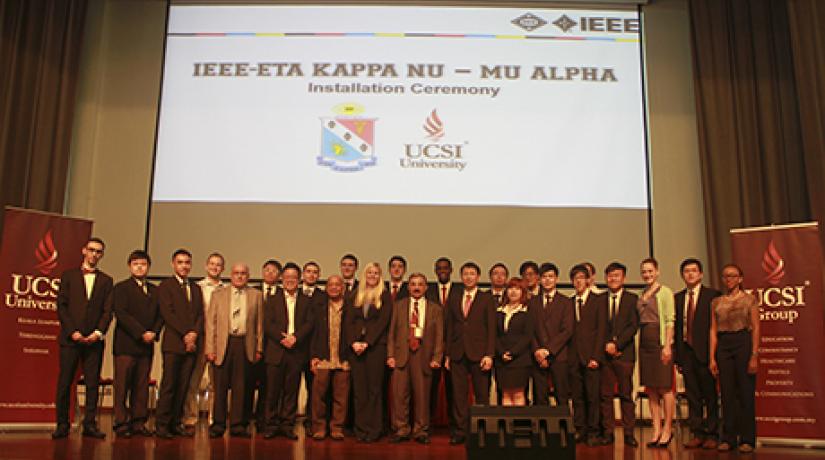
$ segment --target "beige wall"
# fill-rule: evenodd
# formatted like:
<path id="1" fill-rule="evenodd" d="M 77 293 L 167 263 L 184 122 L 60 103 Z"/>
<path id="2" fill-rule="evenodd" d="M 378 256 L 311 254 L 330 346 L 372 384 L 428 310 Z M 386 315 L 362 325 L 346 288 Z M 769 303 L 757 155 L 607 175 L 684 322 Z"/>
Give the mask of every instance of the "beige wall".
<path id="1" fill-rule="evenodd" d="M 95 233 L 107 241 L 107 255 L 101 267 L 118 279 L 128 275 L 124 259 L 131 250 L 143 247 L 151 174 L 157 104 L 159 93 L 166 3 L 158 0 L 91 0 L 78 94 L 66 214 L 95 219 Z M 662 281 L 675 287 L 680 285 L 676 266 L 683 257 L 691 254 L 706 259 L 706 248 L 696 133 L 688 18 L 686 0 L 658 0 L 645 8 L 645 38 L 653 199 L 653 238 L 656 255 L 663 267 Z M 166 272 L 166 257 L 158 256 L 155 270 Z M 106 360 L 103 375 L 111 375 L 111 360 Z M 317 254 L 319 258 L 337 259 L 336 254 Z"/>

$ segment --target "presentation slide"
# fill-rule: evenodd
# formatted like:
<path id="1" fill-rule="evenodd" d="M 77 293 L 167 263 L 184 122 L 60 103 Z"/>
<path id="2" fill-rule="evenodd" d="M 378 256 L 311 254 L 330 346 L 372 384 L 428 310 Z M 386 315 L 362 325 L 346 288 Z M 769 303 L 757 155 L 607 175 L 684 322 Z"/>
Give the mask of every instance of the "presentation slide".
<path id="1" fill-rule="evenodd" d="M 647 209 L 648 199 L 640 49 L 640 21 L 637 11 L 620 11 L 434 7 L 324 6 L 209 6 L 173 5 L 170 10 L 152 200 L 158 202 L 321 204 L 365 204 Z"/>

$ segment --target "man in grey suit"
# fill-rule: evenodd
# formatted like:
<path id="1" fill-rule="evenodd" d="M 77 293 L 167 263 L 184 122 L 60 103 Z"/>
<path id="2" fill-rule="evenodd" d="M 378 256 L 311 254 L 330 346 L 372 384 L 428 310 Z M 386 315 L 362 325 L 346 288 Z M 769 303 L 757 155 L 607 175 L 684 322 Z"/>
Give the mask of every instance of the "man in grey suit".
<path id="1" fill-rule="evenodd" d="M 228 389 L 233 388 L 230 415 L 230 436 L 250 437 L 247 429 L 248 421 L 244 410 L 246 385 L 251 365 L 261 359 L 263 350 L 262 333 L 262 292 L 248 285 L 249 275 L 249 266 L 243 263 L 237 263 L 232 266 L 231 277 L 231 286 L 220 287 L 213 294 L 207 310 L 205 325 L 205 357 L 214 366 L 215 401 L 212 425 L 208 435 L 213 438 L 222 437 L 226 428 L 227 398 Z"/>
<path id="2" fill-rule="evenodd" d="M 392 382 L 393 432 L 389 442 L 397 443 L 409 439 L 411 435 L 418 443 L 429 444 L 430 396 L 432 370 L 439 368 L 443 355 L 444 333 L 444 323 L 442 306 L 424 297 L 427 287 L 426 277 L 420 273 L 414 273 L 409 277 L 408 286 L 410 297 L 400 299 L 394 303 L 387 346 L 388 350 L 387 365 L 393 369 Z M 412 431 L 409 424 L 410 416 L 410 389 L 412 393 L 414 421 Z"/>

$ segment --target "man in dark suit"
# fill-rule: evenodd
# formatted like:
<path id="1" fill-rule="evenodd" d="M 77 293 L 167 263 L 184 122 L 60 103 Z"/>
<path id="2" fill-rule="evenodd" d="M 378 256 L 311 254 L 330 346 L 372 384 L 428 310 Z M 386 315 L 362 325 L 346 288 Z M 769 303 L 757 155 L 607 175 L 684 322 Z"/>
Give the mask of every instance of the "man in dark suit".
<path id="1" fill-rule="evenodd" d="M 455 431 L 450 440 L 451 445 L 465 443 L 468 421 L 468 377 L 471 377 L 475 404 L 489 405 L 490 370 L 492 369 L 496 335 L 496 305 L 491 293 L 479 291 L 477 284 L 480 276 L 480 268 L 473 262 L 467 262 L 461 268 L 461 275 L 464 287 L 460 294 L 448 299 L 447 312 L 447 356 L 444 366 L 452 373 L 453 393 L 453 410 L 456 423 Z"/>
<path id="2" fill-rule="evenodd" d="M 215 397 L 212 426 L 209 431 L 209 436 L 215 438 L 223 436 L 226 427 L 227 403 L 229 388 L 240 390 L 232 392 L 230 428 L 230 436 L 249 437 L 247 412 L 244 410 L 248 375 L 252 364 L 260 360 L 263 352 L 262 329 L 262 295 L 260 291 L 248 285 L 249 275 L 249 267 L 243 263 L 235 263 L 231 270 L 231 285 L 219 288 L 212 294 L 205 321 L 205 341 L 204 354 L 213 367 Z"/>
<path id="3" fill-rule="evenodd" d="M 519 268 L 519 274 L 526 281 L 528 292 L 530 297 L 539 295 L 540 291 L 539 280 L 539 266 L 535 261 L 529 260 L 522 263 Z"/>
<path id="4" fill-rule="evenodd" d="M 349 404 L 350 382 L 350 365 L 347 359 L 349 355 L 345 331 L 348 323 L 348 310 L 350 306 L 344 300 L 344 281 L 339 275 L 332 275 L 327 281 L 326 302 L 316 305 L 314 321 L 315 325 L 310 348 L 310 367 L 314 375 L 310 396 L 313 400 L 311 405 L 312 437 L 316 440 L 323 440 L 327 432 L 327 392 L 332 386 L 331 397 L 332 406 L 329 428 L 330 437 L 337 441 L 344 440 L 344 428 Z"/>
<path id="5" fill-rule="evenodd" d="M 131 276 L 115 285 L 113 291 L 113 309 L 116 320 L 116 325 L 113 349 L 114 359 L 114 429 L 117 436 L 129 438 L 133 435 L 151 436 L 152 432 L 145 427 L 148 411 L 149 382 L 155 343 L 159 337 L 163 322 L 158 309 L 157 287 L 145 280 L 152 260 L 147 253 L 141 250 L 135 250 L 129 256 L 127 261 Z M 127 409 L 127 397 L 130 402 Z"/>
<path id="6" fill-rule="evenodd" d="M 359 264 L 359 262 L 356 256 L 352 254 L 345 254 L 340 261 L 340 273 L 345 285 L 345 296 L 350 298 L 354 296 L 357 291 L 358 285 L 358 281 L 355 277 Z"/>
<path id="7" fill-rule="evenodd" d="M 624 290 L 626 267 L 619 262 L 611 262 L 605 270 L 607 289 L 606 295 L 602 296 L 603 304 L 602 308 L 607 311 L 606 333 L 601 343 L 604 347 L 605 357 L 600 373 L 601 387 L 601 424 L 602 432 L 601 443 L 606 446 L 614 442 L 615 415 L 614 404 L 614 397 L 617 393 L 620 399 L 620 404 L 625 446 L 637 447 L 638 443 L 633 434 L 635 423 L 634 411 L 635 405 L 632 397 L 633 385 L 632 381 L 635 364 L 635 338 L 639 325 L 639 318 L 637 310 L 638 295 Z"/>
<path id="8" fill-rule="evenodd" d="M 409 297 L 408 286 L 403 279 L 407 269 L 407 261 L 403 256 L 397 255 L 393 255 L 388 262 L 388 272 L 390 276 L 389 280 L 385 282 L 385 289 L 390 293 L 393 303 L 404 298 Z"/>
<path id="9" fill-rule="evenodd" d="M 576 432 L 576 442 L 585 442 L 590 446 L 600 445 L 599 431 L 600 399 L 600 366 L 604 359 L 604 346 L 603 339 L 606 329 L 606 311 L 603 307 L 603 299 L 589 289 L 589 274 L 587 268 L 581 264 L 573 267 L 569 273 L 575 292 L 573 302 L 575 325 L 573 336 L 571 340 L 569 364 L 574 421 Z"/>
<path id="10" fill-rule="evenodd" d="M 192 255 L 187 249 L 178 249 L 173 254 L 172 260 L 173 276 L 162 281 L 158 287 L 159 307 L 164 323 L 164 328 L 161 348 L 163 355 L 163 368 L 156 420 L 156 435 L 161 438 L 170 439 L 176 436 L 194 437 L 194 432 L 185 428 L 181 423 L 184 402 L 197 355 L 202 352 L 204 324 L 204 313 L 202 292 L 199 285 L 189 280 L 192 264 Z"/>
<path id="11" fill-rule="evenodd" d="M 113 282 L 111 277 L 99 270 L 97 266 L 104 253 L 105 245 L 100 238 L 90 238 L 82 249 L 83 261 L 81 268 L 67 269 L 61 277 L 57 300 L 57 309 L 60 325 L 60 332 L 58 340 L 60 346 L 59 369 L 56 394 L 56 429 L 52 434 L 53 439 L 64 438 L 68 436 L 70 424 L 69 417 L 70 392 L 77 367 L 78 361 L 82 361 L 84 379 L 86 407 L 83 424 L 83 436 L 101 439 L 106 437 L 99 429 L 96 422 L 99 378 L 104 348 L 103 338 L 111 321 L 111 309 Z"/>
<path id="12" fill-rule="evenodd" d="M 254 419 L 257 433 L 264 434 L 267 430 L 266 395 L 267 366 L 264 359 L 254 362 L 251 368 L 249 382 L 247 386 L 247 399 L 246 403 L 247 419 Z M 261 288 L 264 308 L 268 299 L 275 296 L 280 290 L 280 279 L 283 268 L 282 264 L 274 259 L 268 259 L 262 266 L 262 279 Z"/>
<path id="13" fill-rule="evenodd" d="M 397 443 L 412 438 L 423 444 L 429 444 L 430 400 L 432 369 L 440 368 L 442 363 L 444 326 L 442 307 L 424 297 L 427 286 L 426 277 L 420 273 L 413 273 L 409 279 L 409 287 L 410 297 L 400 299 L 394 302 L 393 311 L 389 332 L 387 365 L 393 370 L 392 379 L 393 434 L 389 442 Z M 412 390 L 413 425 L 410 429 L 410 391 Z"/>
<path id="14" fill-rule="evenodd" d="M 683 375 L 689 410 L 689 425 L 693 435 L 692 439 L 684 445 L 688 448 L 702 447 L 706 449 L 713 449 L 717 447 L 719 432 L 719 421 L 716 382 L 708 367 L 709 357 L 709 341 L 711 302 L 720 292 L 702 285 L 703 272 L 701 263 L 698 259 L 690 258 L 680 263 L 680 271 L 686 287 L 675 295 L 675 306 L 676 310 L 674 360 Z"/>
<path id="15" fill-rule="evenodd" d="M 550 393 L 548 378 L 552 380 L 554 397 L 557 405 L 569 409 L 569 399 L 568 350 L 574 327 L 574 314 L 572 301 L 557 291 L 558 269 L 554 263 L 545 263 L 539 268 L 541 293 L 530 300 L 529 308 L 536 321 L 533 345 L 534 357 L 539 366 L 533 374 L 533 405 L 548 405 Z"/>
<path id="16" fill-rule="evenodd" d="M 320 277 L 320 267 L 318 263 L 314 261 L 310 261 L 303 264 L 301 275 L 301 284 L 300 289 L 306 297 L 310 298 L 313 304 L 313 311 L 326 307 L 327 296 L 325 291 L 317 284 Z M 309 361 L 302 373 L 308 395 L 305 402 L 304 411 L 305 416 L 304 423 L 305 430 L 308 435 L 312 435 L 312 423 L 311 419 L 313 399 L 309 395 L 313 386 L 314 373 L 311 371 Z"/>
<path id="17" fill-rule="evenodd" d="M 283 289 L 264 304 L 264 334 L 265 340 L 264 355 L 267 366 L 267 431 L 264 435 L 268 440 L 281 434 L 291 440 L 297 439 L 294 429 L 301 373 L 309 360 L 309 347 L 314 326 L 312 301 L 299 290 L 300 266 L 290 262 L 284 265 L 282 276 Z"/>
<path id="18" fill-rule="evenodd" d="M 497 306 L 503 305 L 505 302 L 505 293 L 507 284 L 509 277 L 509 271 L 506 265 L 500 262 L 496 263 L 490 268 L 488 273 L 491 285 L 490 292 L 493 296 Z"/>

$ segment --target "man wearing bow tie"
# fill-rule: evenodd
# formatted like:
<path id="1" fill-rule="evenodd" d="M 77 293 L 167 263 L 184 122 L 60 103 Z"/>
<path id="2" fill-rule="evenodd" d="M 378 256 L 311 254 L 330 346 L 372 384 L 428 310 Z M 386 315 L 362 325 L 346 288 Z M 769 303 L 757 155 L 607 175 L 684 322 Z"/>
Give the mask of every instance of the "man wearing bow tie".
<path id="1" fill-rule="evenodd" d="M 192 263 L 192 255 L 187 249 L 179 249 L 174 252 L 172 259 L 173 276 L 160 283 L 158 290 L 160 312 L 165 323 L 161 348 L 163 355 L 163 367 L 156 421 L 156 435 L 161 438 L 169 439 L 175 436 L 191 437 L 195 434 L 181 425 L 184 400 L 197 356 L 202 350 L 204 319 L 203 298 L 201 288 L 189 279 Z"/>
<path id="2" fill-rule="evenodd" d="M 82 361 L 86 395 L 86 409 L 83 424 L 83 436 L 101 439 L 106 437 L 98 428 L 96 422 L 99 377 L 104 349 L 103 339 L 111 320 L 111 294 L 113 287 L 112 278 L 98 269 L 97 265 L 104 253 L 105 245 L 100 238 L 90 238 L 82 250 L 83 262 L 80 268 L 66 270 L 62 275 L 57 300 L 57 309 L 60 325 L 60 334 L 58 339 L 60 347 L 60 367 L 57 386 L 56 405 L 57 428 L 52 434 L 53 439 L 66 438 L 69 432 L 69 414 L 70 392 L 78 362 Z"/>

